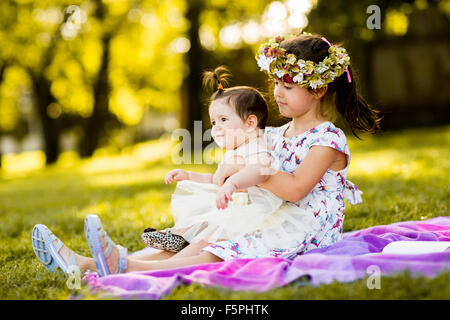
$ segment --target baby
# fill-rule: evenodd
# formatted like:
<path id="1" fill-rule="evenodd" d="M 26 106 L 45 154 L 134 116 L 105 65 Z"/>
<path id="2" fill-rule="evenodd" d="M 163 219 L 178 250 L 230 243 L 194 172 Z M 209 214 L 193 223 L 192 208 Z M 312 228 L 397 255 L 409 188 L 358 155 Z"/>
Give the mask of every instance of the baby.
<path id="1" fill-rule="evenodd" d="M 256 201 L 249 202 L 247 188 L 255 186 L 265 181 L 272 171 L 278 167 L 263 131 L 268 117 L 268 109 L 265 99 L 257 89 L 245 86 L 238 86 L 225 89 L 229 75 L 227 68 L 219 67 L 212 71 L 204 73 L 204 86 L 210 86 L 217 85 L 217 90 L 212 94 L 209 108 L 209 112 L 212 128 L 212 137 L 219 147 L 227 150 L 214 175 L 178 169 L 170 171 L 165 178 L 166 185 L 178 181 L 177 187 L 172 197 L 171 205 L 174 216 L 175 224 L 173 228 L 160 231 L 149 228 L 144 231 L 142 237 L 146 245 L 160 249 L 177 252 L 189 243 L 203 240 L 209 243 L 236 235 L 254 231 L 264 216 L 264 202 Z M 241 165 L 242 169 L 228 178 L 221 187 L 218 179 L 227 164 L 237 164 Z M 260 191 L 258 195 L 254 193 L 255 197 L 261 196 L 264 191 Z M 240 222 L 238 227 L 236 218 Z"/>

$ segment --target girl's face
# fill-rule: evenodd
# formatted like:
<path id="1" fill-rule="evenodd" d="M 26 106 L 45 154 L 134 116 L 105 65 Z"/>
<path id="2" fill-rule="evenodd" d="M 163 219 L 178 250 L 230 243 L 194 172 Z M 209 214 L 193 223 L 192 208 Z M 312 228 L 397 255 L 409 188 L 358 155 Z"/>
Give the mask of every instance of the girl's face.
<path id="1" fill-rule="evenodd" d="M 280 113 L 284 116 L 290 118 L 297 118 L 302 116 L 310 112 L 316 110 L 312 110 L 317 104 L 317 98 L 305 88 L 301 87 L 295 83 L 290 84 L 283 81 L 279 79 L 274 79 L 274 96 L 279 108 Z"/>
<path id="2" fill-rule="evenodd" d="M 212 102 L 209 109 L 209 113 L 212 126 L 212 131 L 211 133 L 212 137 L 219 146 L 221 148 L 229 150 L 233 150 L 245 142 L 247 135 L 253 130 L 252 126 L 241 119 L 236 113 L 233 107 L 223 101 L 223 98 Z"/>

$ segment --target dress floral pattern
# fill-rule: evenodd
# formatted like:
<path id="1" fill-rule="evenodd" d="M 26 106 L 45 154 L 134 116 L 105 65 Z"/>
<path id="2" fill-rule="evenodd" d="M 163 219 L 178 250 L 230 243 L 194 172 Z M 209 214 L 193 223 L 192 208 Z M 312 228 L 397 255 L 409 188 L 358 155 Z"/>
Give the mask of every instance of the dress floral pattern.
<path id="1" fill-rule="evenodd" d="M 306 156 L 312 146 L 323 146 L 330 147 L 344 153 L 347 157 L 347 166 L 338 172 L 328 169 L 320 181 L 307 196 L 295 203 L 285 201 L 286 205 L 297 209 L 299 213 L 303 214 L 307 213 L 311 219 L 311 226 L 305 226 L 304 231 L 289 242 L 275 247 L 269 247 L 261 238 L 264 232 L 255 232 L 224 241 L 217 242 L 203 249 L 210 252 L 224 260 L 239 258 L 251 258 L 270 257 L 293 258 L 312 249 L 325 247 L 334 244 L 342 238 L 345 209 L 344 197 L 352 204 L 357 204 L 362 202 L 361 196 L 362 192 L 352 183 L 346 179 L 351 157 L 346 138 L 344 132 L 332 123 L 327 121 L 298 136 L 290 137 L 283 137 L 290 123 L 284 125 L 280 127 L 267 127 L 265 131 L 273 150 L 281 165 L 280 171 L 293 173 Z"/>

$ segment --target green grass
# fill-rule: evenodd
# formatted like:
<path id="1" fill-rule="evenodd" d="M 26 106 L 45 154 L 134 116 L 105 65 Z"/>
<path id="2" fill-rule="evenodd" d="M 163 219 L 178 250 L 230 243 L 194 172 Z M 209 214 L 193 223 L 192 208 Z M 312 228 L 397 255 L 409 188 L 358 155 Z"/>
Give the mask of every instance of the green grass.
<path id="1" fill-rule="evenodd" d="M 83 219 L 90 212 L 100 216 L 106 229 L 114 241 L 127 246 L 131 252 L 144 248 L 140 238 L 141 231 L 148 226 L 163 228 L 171 226 L 173 222 L 170 212 L 170 197 L 175 185 L 165 185 L 162 180 L 166 172 L 175 167 L 170 160 L 170 141 L 162 140 L 130 147 L 119 154 L 112 154 L 102 151 L 91 159 L 81 161 L 67 153 L 58 164 L 45 169 L 39 169 L 39 155 L 31 154 L 4 159 L 4 168 L 0 177 L 0 299 L 65 299 L 80 292 L 67 289 L 64 275 L 50 275 L 39 263 L 31 247 L 31 230 L 36 223 L 45 224 L 72 249 L 83 255 L 89 255 L 89 250 L 84 238 Z M 362 205 L 347 207 L 344 231 L 356 230 L 376 225 L 448 215 L 450 194 L 449 190 L 450 166 L 450 126 L 434 128 L 408 130 L 382 134 L 361 141 L 351 138 L 349 142 L 353 157 L 348 178 L 364 191 Z M 300 281 L 262 293 L 250 292 L 237 292 L 194 284 L 176 288 L 164 299 L 450 299 L 450 272 L 445 272 L 434 278 L 420 277 L 405 272 L 381 278 L 381 290 L 368 290 L 365 279 L 349 283 L 334 283 L 318 286 L 305 285 Z M 189 169 L 204 172 L 213 172 L 215 166 L 201 165 L 185 165 Z M 81 292 L 87 294 L 85 298 L 93 298 L 84 286 Z M 32 161 L 37 163 L 33 168 Z"/>

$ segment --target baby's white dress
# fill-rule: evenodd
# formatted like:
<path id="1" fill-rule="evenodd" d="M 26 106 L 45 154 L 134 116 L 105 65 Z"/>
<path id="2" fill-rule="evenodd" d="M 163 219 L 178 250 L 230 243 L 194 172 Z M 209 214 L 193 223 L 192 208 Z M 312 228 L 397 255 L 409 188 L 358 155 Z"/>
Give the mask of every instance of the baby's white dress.
<path id="1" fill-rule="evenodd" d="M 298 211 L 283 205 L 284 201 L 266 189 L 255 187 L 248 187 L 248 204 L 242 205 L 233 196 L 233 201 L 229 202 L 226 209 L 221 210 L 216 208 L 216 200 L 220 187 L 214 184 L 199 183 L 191 180 L 186 180 L 178 182 L 172 197 L 171 206 L 175 224 L 171 231 L 180 235 L 187 241 L 193 243 L 201 240 L 211 243 L 232 238 L 257 231 L 265 224 L 270 223 L 281 226 L 288 221 L 297 221 L 298 229 L 309 225 L 308 221 L 298 221 Z M 279 160 L 273 155 L 265 134 L 239 147 L 235 150 L 228 150 L 225 154 L 221 163 L 228 161 L 236 155 L 246 158 L 252 155 L 262 153 L 268 153 L 272 155 L 271 169 L 280 170 Z M 278 236 L 267 235 L 269 243 L 282 243 L 283 239 L 282 234 L 277 233 Z"/>

